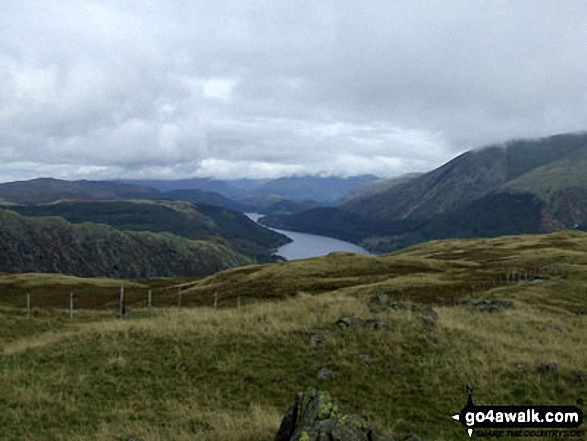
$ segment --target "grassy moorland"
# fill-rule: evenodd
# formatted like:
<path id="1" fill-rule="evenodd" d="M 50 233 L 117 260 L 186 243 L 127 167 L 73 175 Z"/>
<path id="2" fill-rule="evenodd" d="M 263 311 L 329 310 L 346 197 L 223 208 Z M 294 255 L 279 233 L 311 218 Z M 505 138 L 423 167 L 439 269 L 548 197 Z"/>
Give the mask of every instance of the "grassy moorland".
<path id="1" fill-rule="evenodd" d="M 329 391 L 349 411 L 359 413 L 382 432 L 399 436 L 415 431 L 425 440 L 468 440 L 464 428 L 449 417 L 465 405 L 465 385 L 473 386 L 476 404 L 573 404 L 587 397 L 587 352 L 587 233 L 564 232 L 550 235 L 428 242 L 395 254 L 373 257 L 338 253 L 322 258 L 269 265 L 256 265 L 225 271 L 201 280 L 124 282 L 130 292 L 143 293 L 151 287 L 160 306 L 149 313 L 141 296 L 130 300 L 131 319 L 116 319 L 116 294 L 120 281 L 64 278 L 40 275 L 0 276 L 0 426 L 5 440 L 128 440 L 131 436 L 148 440 L 212 440 L 257 441 L 273 439 L 285 411 L 296 392 L 312 386 Z M 77 310 L 71 321 L 57 293 L 82 290 L 82 285 L 96 285 L 94 309 Z M 39 285 L 54 299 L 33 308 L 33 318 L 24 318 L 22 293 Z M 344 314 L 367 320 L 375 316 L 389 325 L 389 329 L 367 330 L 361 325 L 342 332 L 336 322 Z M 512 302 L 514 306 L 487 312 L 475 301 L 495 299 Z M 325 366 L 334 371 L 330 379 L 318 379 L 316 373 Z M 422 305 L 433 306 L 438 318 L 422 312 Z M 219 309 L 210 308 L 213 294 L 218 294 Z M 182 291 L 182 309 L 176 307 L 177 291 Z M 33 298 L 44 297 L 41 287 Z M 543 368 L 553 362 L 557 368 Z"/>

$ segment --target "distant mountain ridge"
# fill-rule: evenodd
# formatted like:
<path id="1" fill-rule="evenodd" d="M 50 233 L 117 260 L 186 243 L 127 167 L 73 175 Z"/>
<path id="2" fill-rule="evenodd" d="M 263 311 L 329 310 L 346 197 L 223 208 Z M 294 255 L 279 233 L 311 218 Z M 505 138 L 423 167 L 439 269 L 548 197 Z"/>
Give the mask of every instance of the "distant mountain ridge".
<path id="1" fill-rule="evenodd" d="M 353 198 L 338 208 L 327 212 L 318 208 L 293 216 L 270 216 L 262 220 L 267 224 L 278 228 L 320 233 L 356 242 L 375 251 L 391 251 L 416 243 L 432 239 L 450 237 L 492 237 L 502 234 L 518 234 L 556 231 L 567 228 L 585 228 L 587 216 L 587 133 L 557 135 L 534 140 L 515 140 L 499 146 L 492 146 L 464 153 L 438 168 L 382 191 Z"/>
<path id="2" fill-rule="evenodd" d="M 369 184 L 377 180 L 376 176 L 363 175 L 347 178 L 310 176 L 273 179 L 257 179 L 221 180 L 206 178 L 199 178 L 179 180 L 139 180 L 93 181 L 84 180 L 70 181 L 51 178 L 40 178 L 24 181 L 0 183 L 0 203 L 31 204 L 43 204 L 61 200 L 80 201 L 117 200 L 181 200 L 196 204 L 214 205 L 241 212 L 284 213 L 295 213 L 319 206 L 336 204 L 342 202 L 350 192 L 363 193 L 363 188 L 367 189 Z"/>
<path id="3" fill-rule="evenodd" d="M 208 178 L 198 178 L 179 180 L 122 180 L 117 182 L 125 184 L 149 187 L 165 192 L 175 190 L 197 189 L 199 190 L 218 193 L 225 197 L 246 204 L 246 200 L 267 199 L 273 198 L 275 203 L 282 199 L 296 201 L 313 201 L 323 204 L 331 205 L 341 201 L 351 190 L 378 179 L 372 175 L 361 175 L 346 178 L 331 176 L 324 177 L 316 176 L 297 176 L 272 179 L 249 179 L 223 180 Z"/>
<path id="4" fill-rule="evenodd" d="M 21 204 L 36 204 L 53 202 L 60 199 L 73 200 L 102 200 L 125 199 L 153 199 L 160 195 L 155 189 L 132 185 L 106 181 L 91 181 L 85 180 L 69 181 L 51 178 L 38 178 L 26 181 L 17 181 L 5 183 L 0 183 L 0 201 Z"/>

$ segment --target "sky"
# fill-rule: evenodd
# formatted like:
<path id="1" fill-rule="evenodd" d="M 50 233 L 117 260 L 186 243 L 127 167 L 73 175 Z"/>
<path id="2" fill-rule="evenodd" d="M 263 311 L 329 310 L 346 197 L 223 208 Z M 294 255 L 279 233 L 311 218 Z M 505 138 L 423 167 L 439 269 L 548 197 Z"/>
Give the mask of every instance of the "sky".
<path id="1" fill-rule="evenodd" d="M 47 176 L 64 179 L 170 179 L 196 177 L 235 178 L 267 178 L 296 175 L 349 175 L 370 174 L 385 177 L 432 170 L 464 151 L 517 138 L 529 138 L 587 130 L 587 2 L 580 0 L 353 0 L 95 0 L 1 0 L 0 5 L 0 182 Z"/>

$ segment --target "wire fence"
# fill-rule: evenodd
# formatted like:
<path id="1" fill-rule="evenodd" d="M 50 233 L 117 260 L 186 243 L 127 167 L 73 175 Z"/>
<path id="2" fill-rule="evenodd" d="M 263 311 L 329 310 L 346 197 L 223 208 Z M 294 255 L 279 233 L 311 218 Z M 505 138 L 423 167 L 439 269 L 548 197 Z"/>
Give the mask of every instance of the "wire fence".
<path id="1" fill-rule="evenodd" d="M 230 297 L 222 299 L 218 292 L 196 296 L 190 293 L 186 293 L 181 290 L 146 290 L 128 289 L 122 284 L 117 291 L 111 288 L 110 292 L 98 295 L 87 292 L 43 292 L 38 290 L 33 293 L 18 294 L 18 301 L 13 294 L 10 298 L 9 307 L 12 311 L 21 310 L 23 315 L 28 318 L 33 318 L 42 311 L 62 312 L 72 319 L 76 318 L 76 312 L 89 310 L 98 311 L 110 311 L 119 318 L 126 318 L 133 317 L 136 311 L 140 310 L 142 314 L 151 315 L 154 308 L 187 308 L 197 306 L 207 306 L 214 309 L 231 307 L 239 309 L 245 304 L 243 296 Z"/>

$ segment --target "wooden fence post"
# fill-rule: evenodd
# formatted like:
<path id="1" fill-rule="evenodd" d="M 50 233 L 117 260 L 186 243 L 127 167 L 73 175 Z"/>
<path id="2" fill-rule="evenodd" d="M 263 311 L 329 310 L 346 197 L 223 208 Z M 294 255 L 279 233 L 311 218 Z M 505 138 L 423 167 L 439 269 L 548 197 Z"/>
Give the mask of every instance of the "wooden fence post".
<path id="1" fill-rule="evenodd" d="M 124 318 L 126 313 L 125 297 L 124 288 L 124 283 L 121 284 L 120 293 L 120 318 Z"/>
<path id="2" fill-rule="evenodd" d="M 148 294 L 148 311 L 149 317 L 151 316 L 152 312 L 152 291 L 153 290 L 149 289 Z"/>
<path id="3" fill-rule="evenodd" d="M 26 295 L 26 317 L 29 318 L 30 318 L 30 308 L 31 304 L 30 299 L 30 295 L 28 292 Z"/>
<path id="4" fill-rule="evenodd" d="M 71 291 L 70 295 L 69 310 L 69 318 L 72 319 L 73 319 L 73 313 L 74 307 L 73 298 L 73 294 Z"/>

